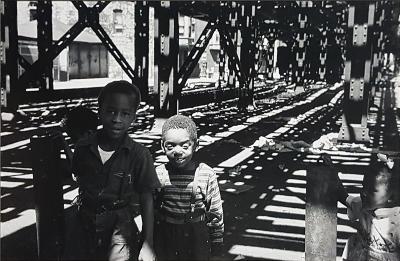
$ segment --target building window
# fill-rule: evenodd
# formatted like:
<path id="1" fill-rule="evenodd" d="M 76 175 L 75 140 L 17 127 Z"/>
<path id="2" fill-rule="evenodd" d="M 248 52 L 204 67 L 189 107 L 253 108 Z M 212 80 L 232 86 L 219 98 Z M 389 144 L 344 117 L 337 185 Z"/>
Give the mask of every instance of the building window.
<path id="1" fill-rule="evenodd" d="M 118 33 L 122 33 L 123 31 L 123 21 L 122 10 L 120 9 L 114 9 L 113 12 L 113 18 L 114 28 L 114 32 Z"/>
<path id="2" fill-rule="evenodd" d="M 38 19 L 37 18 L 37 2 L 31 1 L 31 3 L 30 1 L 28 5 L 30 21 Z"/>

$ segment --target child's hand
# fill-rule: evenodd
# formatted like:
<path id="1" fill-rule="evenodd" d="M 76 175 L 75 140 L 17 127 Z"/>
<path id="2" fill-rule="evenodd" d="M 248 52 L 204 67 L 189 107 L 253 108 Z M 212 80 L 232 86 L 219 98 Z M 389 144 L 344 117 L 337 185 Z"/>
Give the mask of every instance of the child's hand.
<path id="1" fill-rule="evenodd" d="M 156 259 L 156 257 L 153 248 L 145 241 L 143 244 L 139 254 L 138 259 L 140 261 L 155 261 Z"/>

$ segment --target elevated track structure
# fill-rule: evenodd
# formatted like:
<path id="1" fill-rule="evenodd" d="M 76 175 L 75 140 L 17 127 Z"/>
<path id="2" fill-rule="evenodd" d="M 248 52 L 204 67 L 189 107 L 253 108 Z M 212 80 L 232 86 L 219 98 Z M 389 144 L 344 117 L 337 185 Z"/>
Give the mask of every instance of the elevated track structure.
<path id="1" fill-rule="evenodd" d="M 13 110 L 34 96 L 26 91 L 32 86 L 39 86 L 40 97 L 50 100 L 56 97 L 51 73 L 53 59 L 86 28 L 91 28 L 133 83 L 139 85 L 144 100 L 155 104 L 155 118 L 166 118 L 177 113 L 184 97 L 183 92 L 186 82 L 208 44 L 214 32 L 218 32 L 220 36 L 220 69 L 217 90 L 219 98 L 222 90 L 221 80 L 224 76 L 223 64 L 227 61 L 229 70 L 228 85 L 236 88 L 237 106 L 241 109 L 251 109 L 254 103 L 254 80 L 260 68 L 260 59 L 266 59 L 266 77 L 272 79 L 273 69 L 271 43 L 278 39 L 285 42 L 289 51 L 286 63 L 288 80 L 297 86 L 302 86 L 308 81 L 325 81 L 329 83 L 339 82 L 344 74 L 345 85 L 344 119 L 339 138 L 345 141 L 369 142 L 366 118 L 369 100 L 374 90 L 383 78 L 382 71 L 388 61 L 385 57 L 394 53 L 397 62 L 399 54 L 397 29 L 400 5 L 397 1 L 380 1 L 199 1 L 135 1 L 135 66 L 129 64 L 100 23 L 99 15 L 110 2 L 100 1 L 89 7 L 83 2 L 72 1 L 79 14 L 77 22 L 59 39 L 52 39 L 52 1 L 37 1 L 37 28 L 38 58 L 32 65 L 19 54 L 16 44 L 18 36 L 17 21 L 17 3 L 12 1 L 2 1 L 2 77 L 2 107 Z M 178 13 L 203 20 L 208 22 L 182 65 L 178 69 L 179 28 Z M 149 64 L 149 8 L 154 8 L 154 64 Z M 149 91 L 148 82 L 149 66 L 154 66 L 155 72 L 153 89 Z M 18 63 L 24 68 L 25 72 L 18 77 Z M 265 40 L 269 43 L 267 48 L 263 47 Z"/>

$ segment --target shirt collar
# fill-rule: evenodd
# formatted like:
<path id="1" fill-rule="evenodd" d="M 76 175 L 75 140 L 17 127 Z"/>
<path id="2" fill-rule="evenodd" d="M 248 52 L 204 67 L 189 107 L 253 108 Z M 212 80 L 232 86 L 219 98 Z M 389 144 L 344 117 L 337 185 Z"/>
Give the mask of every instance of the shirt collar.
<path id="1" fill-rule="evenodd" d="M 98 141 L 98 132 L 96 132 L 83 139 L 79 140 L 79 141 L 76 146 L 78 147 L 82 147 L 87 146 L 93 147 L 97 149 Z M 128 134 L 125 134 L 122 143 L 119 148 L 120 149 L 126 149 L 130 151 L 133 147 L 134 145 L 133 141 L 129 136 Z"/>

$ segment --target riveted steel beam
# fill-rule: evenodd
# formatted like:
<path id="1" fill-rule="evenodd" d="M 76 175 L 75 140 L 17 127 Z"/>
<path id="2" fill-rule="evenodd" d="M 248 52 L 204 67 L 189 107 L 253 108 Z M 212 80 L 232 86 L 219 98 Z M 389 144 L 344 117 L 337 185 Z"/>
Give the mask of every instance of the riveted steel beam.
<path id="1" fill-rule="evenodd" d="M 46 60 L 46 65 L 42 68 L 40 78 L 40 83 L 39 87 L 41 91 L 53 91 L 53 77 L 52 73 L 53 67 L 52 59 L 47 55 L 48 51 L 52 48 L 52 42 L 53 38 L 52 29 L 52 5 L 51 1 L 46 1 L 40 0 L 37 4 L 37 35 L 38 55 L 38 59 L 42 59 Z"/>
<path id="2" fill-rule="evenodd" d="M 162 1 L 155 3 L 154 22 L 154 94 L 156 95 L 155 110 L 155 118 L 167 118 L 178 113 L 178 99 L 179 95 L 177 87 L 177 69 L 178 59 L 179 37 L 178 14 L 176 9 L 174 6 L 176 3 L 172 1 Z"/>
<path id="3" fill-rule="evenodd" d="M 372 40 L 374 22 L 375 8 L 375 3 L 371 2 L 350 1 L 349 4 L 347 27 L 348 25 L 347 36 L 345 71 L 344 96 L 344 104 L 342 124 L 339 134 L 339 140 L 349 142 L 369 142 L 369 131 L 367 125 L 367 121 L 369 97 L 371 82 L 372 48 L 371 44 Z"/>
<path id="4" fill-rule="evenodd" d="M 296 41 L 293 49 L 295 60 L 293 67 L 292 79 L 296 86 L 303 85 L 305 77 L 305 66 L 306 50 L 306 46 L 308 42 L 308 36 L 307 32 L 309 25 L 309 19 L 307 13 L 305 9 L 306 6 L 301 5 L 307 5 L 309 1 L 304 2 L 302 1 L 296 1 L 302 6 L 296 10 L 298 10 L 297 18 L 298 28 L 296 35 Z"/>
<path id="5" fill-rule="evenodd" d="M 135 74 L 137 77 L 137 81 L 140 87 L 142 99 L 144 101 L 149 101 L 148 75 L 149 69 L 149 6 L 147 1 L 136 1 L 135 4 Z"/>

